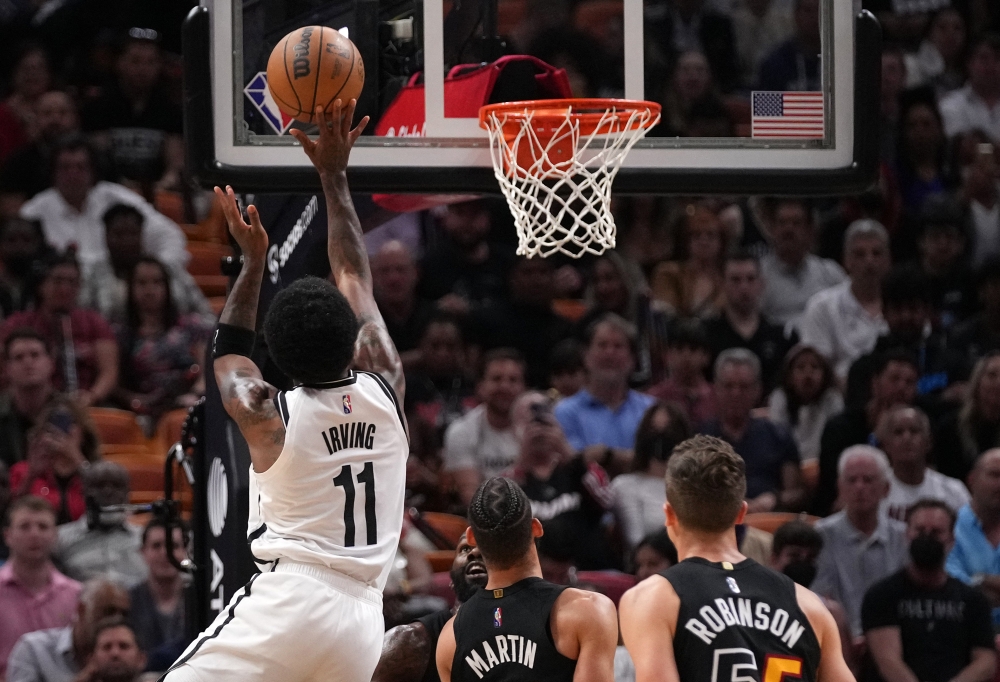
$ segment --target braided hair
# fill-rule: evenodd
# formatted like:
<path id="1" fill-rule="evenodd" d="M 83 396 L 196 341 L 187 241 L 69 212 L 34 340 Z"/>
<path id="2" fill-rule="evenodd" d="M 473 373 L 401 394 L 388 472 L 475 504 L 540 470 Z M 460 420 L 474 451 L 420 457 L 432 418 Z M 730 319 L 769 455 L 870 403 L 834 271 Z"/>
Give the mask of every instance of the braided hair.
<path id="1" fill-rule="evenodd" d="M 527 553 L 532 541 L 531 527 L 532 523 L 531 504 L 524 492 L 516 482 L 504 477 L 495 477 L 486 481 L 478 488 L 471 501 L 468 518 L 476 541 L 488 569 L 507 569 L 521 561 Z"/>

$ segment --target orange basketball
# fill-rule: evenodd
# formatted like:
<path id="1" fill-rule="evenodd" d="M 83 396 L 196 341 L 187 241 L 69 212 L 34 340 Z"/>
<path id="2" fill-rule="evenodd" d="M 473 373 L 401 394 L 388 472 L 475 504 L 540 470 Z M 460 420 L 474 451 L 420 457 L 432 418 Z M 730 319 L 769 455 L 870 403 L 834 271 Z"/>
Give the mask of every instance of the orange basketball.
<path id="1" fill-rule="evenodd" d="M 304 123 L 313 123 L 315 108 L 322 105 L 328 112 L 338 97 L 346 104 L 350 99 L 359 97 L 364 84 L 364 65 L 360 54 L 353 42 L 332 28 L 320 26 L 307 26 L 291 32 L 278 42 L 272 51 L 267 64 L 267 81 L 272 96 L 282 112 Z"/>

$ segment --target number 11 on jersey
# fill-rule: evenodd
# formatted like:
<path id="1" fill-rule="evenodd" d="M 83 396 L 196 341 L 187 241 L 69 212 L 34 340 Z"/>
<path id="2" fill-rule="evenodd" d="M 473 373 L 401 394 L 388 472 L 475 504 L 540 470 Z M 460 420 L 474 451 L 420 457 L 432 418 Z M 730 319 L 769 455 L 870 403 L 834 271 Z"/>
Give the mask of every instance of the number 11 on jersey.
<path id="1" fill-rule="evenodd" d="M 335 486 L 345 488 L 345 501 L 344 516 L 345 534 L 344 547 L 355 547 L 355 521 L 354 517 L 355 489 L 353 472 L 350 464 L 345 464 L 338 475 L 333 480 Z M 373 545 L 377 543 L 377 528 L 375 487 L 373 463 L 369 461 L 364 463 L 363 471 L 357 475 L 357 482 L 365 484 L 365 495 L 366 545 Z"/>

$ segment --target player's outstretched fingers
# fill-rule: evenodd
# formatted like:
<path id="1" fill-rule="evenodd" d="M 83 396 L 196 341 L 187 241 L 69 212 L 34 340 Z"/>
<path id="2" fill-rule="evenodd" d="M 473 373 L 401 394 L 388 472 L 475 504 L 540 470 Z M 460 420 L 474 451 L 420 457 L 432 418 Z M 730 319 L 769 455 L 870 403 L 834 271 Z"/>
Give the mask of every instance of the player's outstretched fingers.
<path id="1" fill-rule="evenodd" d="M 300 129 L 291 129 L 289 132 L 300 144 L 307 156 L 312 160 L 317 143 L 313 141 Z"/>

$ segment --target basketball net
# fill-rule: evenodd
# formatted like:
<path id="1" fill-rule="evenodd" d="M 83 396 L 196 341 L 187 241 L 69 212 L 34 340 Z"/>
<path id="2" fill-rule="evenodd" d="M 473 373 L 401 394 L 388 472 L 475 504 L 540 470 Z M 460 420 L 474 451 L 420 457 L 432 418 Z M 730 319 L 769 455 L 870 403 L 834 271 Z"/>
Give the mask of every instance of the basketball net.
<path id="1" fill-rule="evenodd" d="M 518 255 L 547 257 L 559 253 L 578 258 L 587 253 L 599 255 L 616 244 L 616 227 L 611 211 L 612 183 L 628 152 L 660 118 L 660 105 L 650 102 L 606 99 L 593 100 L 545 100 L 487 105 L 480 110 L 480 125 L 489 132 L 494 172 L 514 218 L 519 241 Z"/>

